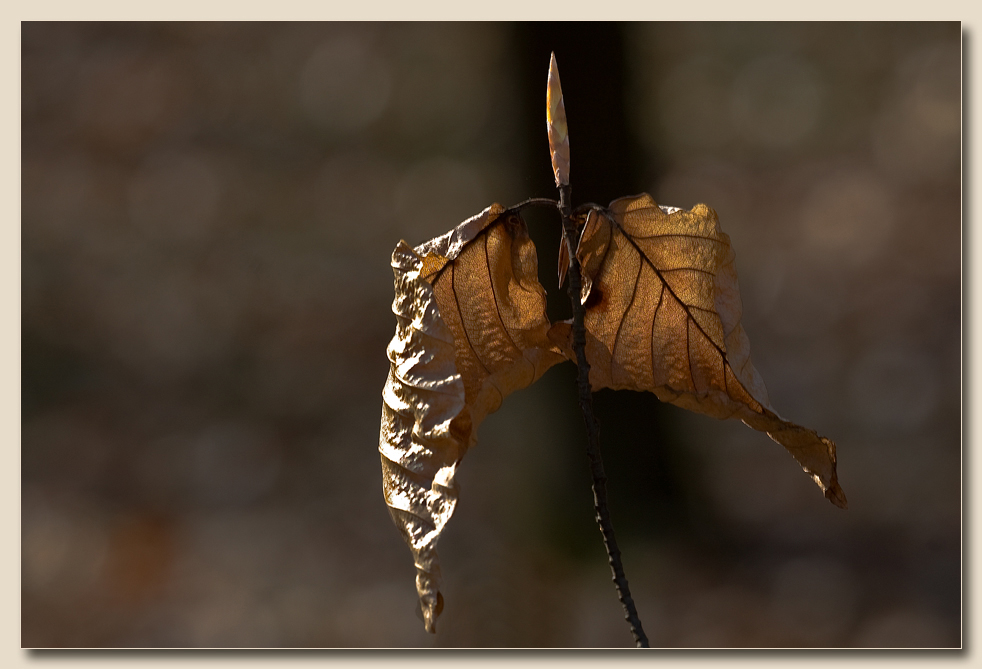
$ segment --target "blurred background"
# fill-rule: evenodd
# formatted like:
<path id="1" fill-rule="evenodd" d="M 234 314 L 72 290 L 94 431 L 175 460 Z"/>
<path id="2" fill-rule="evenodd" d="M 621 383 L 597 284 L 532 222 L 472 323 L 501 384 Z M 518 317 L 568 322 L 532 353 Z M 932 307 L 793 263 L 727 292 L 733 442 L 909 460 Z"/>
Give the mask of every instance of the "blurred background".
<path id="1" fill-rule="evenodd" d="M 569 364 L 558 366 L 487 419 L 460 469 L 461 502 L 440 544 L 446 605 L 435 636 L 426 634 L 417 608 L 412 559 L 383 505 L 377 443 L 387 344 L 393 333 L 391 251 L 401 238 L 415 246 L 490 205 L 555 195 L 543 122 L 549 51 L 557 51 L 569 120 L 575 204 L 649 191 L 663 205 L 712 205 L 735 248 L 752 356 L 778 412 L 835 440 L 849 511 L 835 509 L 780 445 L 740 424 L 687 413 L 639 393 L 603 391 L 596 396 L 612 515 L 638 610 L 653 647 L 956 646 L 961 644 L 961 29 L 958 23 L 658 24 L 231 24 L 22 24 L 22 645 L 29 647 L 252 647 L 631 646 L 593 514 L 584 435 Z M 548 210 L 528 217 L 554 319 L 569 312 L 555 279 L 558 219 Z"/>

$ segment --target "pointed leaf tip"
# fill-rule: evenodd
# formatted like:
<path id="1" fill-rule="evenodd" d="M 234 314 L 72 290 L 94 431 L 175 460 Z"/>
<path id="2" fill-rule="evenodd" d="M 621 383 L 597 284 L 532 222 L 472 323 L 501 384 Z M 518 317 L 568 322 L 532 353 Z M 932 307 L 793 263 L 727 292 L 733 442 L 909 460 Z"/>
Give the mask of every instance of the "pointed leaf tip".
<path id="1" fill-rule="evenodd" d="M 569 185 L 569 150 L 568 133 L 563 96 L 556 58 L 553 51 L 550 61 L 550 67 L 547 82 L 547 132 L 549 140 L 551 159 L 557 186 Z"/>

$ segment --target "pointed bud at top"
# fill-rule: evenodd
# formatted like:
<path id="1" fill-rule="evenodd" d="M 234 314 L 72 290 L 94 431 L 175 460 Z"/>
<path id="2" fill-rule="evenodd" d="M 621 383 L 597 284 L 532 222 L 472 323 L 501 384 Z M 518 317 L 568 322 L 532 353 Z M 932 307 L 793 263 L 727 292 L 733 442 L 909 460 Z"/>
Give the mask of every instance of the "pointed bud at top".
<path id="1" fill-rule="evenodd" d="M 552 163 L 557 186 L 569 185 L 569 165 L 570 161 L 567 122 L 557 63 L 554 52 L 551 56 L 550 67 L 547 83 L 547 129 Z"/>

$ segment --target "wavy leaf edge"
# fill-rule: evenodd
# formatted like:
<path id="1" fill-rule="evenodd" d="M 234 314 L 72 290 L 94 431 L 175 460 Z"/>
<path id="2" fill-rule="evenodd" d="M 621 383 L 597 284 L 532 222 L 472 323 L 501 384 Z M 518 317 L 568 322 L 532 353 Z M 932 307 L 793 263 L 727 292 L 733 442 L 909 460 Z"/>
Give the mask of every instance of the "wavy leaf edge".
<path id="1" fill-rule="evenodd" d="M 417 572 L 416 583 L 426 631 L 433 632 L 443 605 L 437 543 L 455 508 L 458 495 L 455 473 L 464 454 L 476 443 L 476 430 L 485 416 L 498 408 L 507 395 L 536 381 L 547 368 L 565 359 L 547 335 L 550 324 L 545 313 L 545 289 L 538 283 L 536 254 L 523 220 L 514 212 L 495 203 L 448 232 L 412 248 L 402 240 L 392 253 L 395 294 L 392 307 L 398 324 L 387 351 L 391 367 L 384 388 L 379 444 L 383 478 L 383 495 L 391 515 L 413 555 Z M 492 303 L 500 327 L 496 337 L 474 343 L 467 335 L 468 309 L 486 320 Z M 463 305 L 453 281 L 458 261 L 481 267 L 482 250 L 486 272 L 462 272 L 469 288 L 487 279 L 486 293 L 464 294 Z M 478 239 L 483 239 L 483 248 L 470 253 Z"/>

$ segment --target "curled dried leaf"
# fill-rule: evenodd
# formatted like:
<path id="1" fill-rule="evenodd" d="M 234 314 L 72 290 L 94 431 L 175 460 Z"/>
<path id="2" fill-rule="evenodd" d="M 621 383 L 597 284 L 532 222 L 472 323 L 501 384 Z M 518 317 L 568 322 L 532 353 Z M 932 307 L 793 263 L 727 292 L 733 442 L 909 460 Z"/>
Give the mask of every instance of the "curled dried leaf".
<path id="1" fill-rule="evenodd" d="M 749 342 L 741 324 L 742 308 L 730 239 L 720 228 L 715 211 L 702 204 L 688 211 L 660 207 L 646 194 L 614 200 L 607 210 L 592 205 L 587 211 L 576 254 L 583 273 L 581 299 L 586 307 L 586 353 L 591 366 L 590 379 L 593 388 L 627 389 L 653 392 L 660 400 L 719 418 L 737 417 L 752 428 L 765 432 L 789 451 L 835 505 L 845 508 L 847 500 L 837 481 L 835 445 L 830 440 L 780 417 L 769 403 L 765 386 L 750 359 Z M 555 324 L 550 335 L 575 362 L 568 343 L 569 324 Z"/>
<path id="2" fill-rule="evenodd" d="M 392 306 L 397 320 L 396 332 L 387 350 L 391 367 L 384 391 L 379 445 L 383 477 L 383 493 L 391 515 L 413 554 L 417 571 L 417 586 L 427 631 L 434 632 L 442 601 L 436 544 L 455 507 L 458 493 L 454 475 L 464 453 L 476 443 L 476 428 L 488 414 L 498 409 L 507 395 L 529 385 L 564 357 L 548 338 L 549 322 L 545 313 L 545 291 L 538 282 L 536 253 L 521 217 L 495 204 L 446 234 L 412 249 L 402 241 L 391 255 L 396 295 Z"/>

